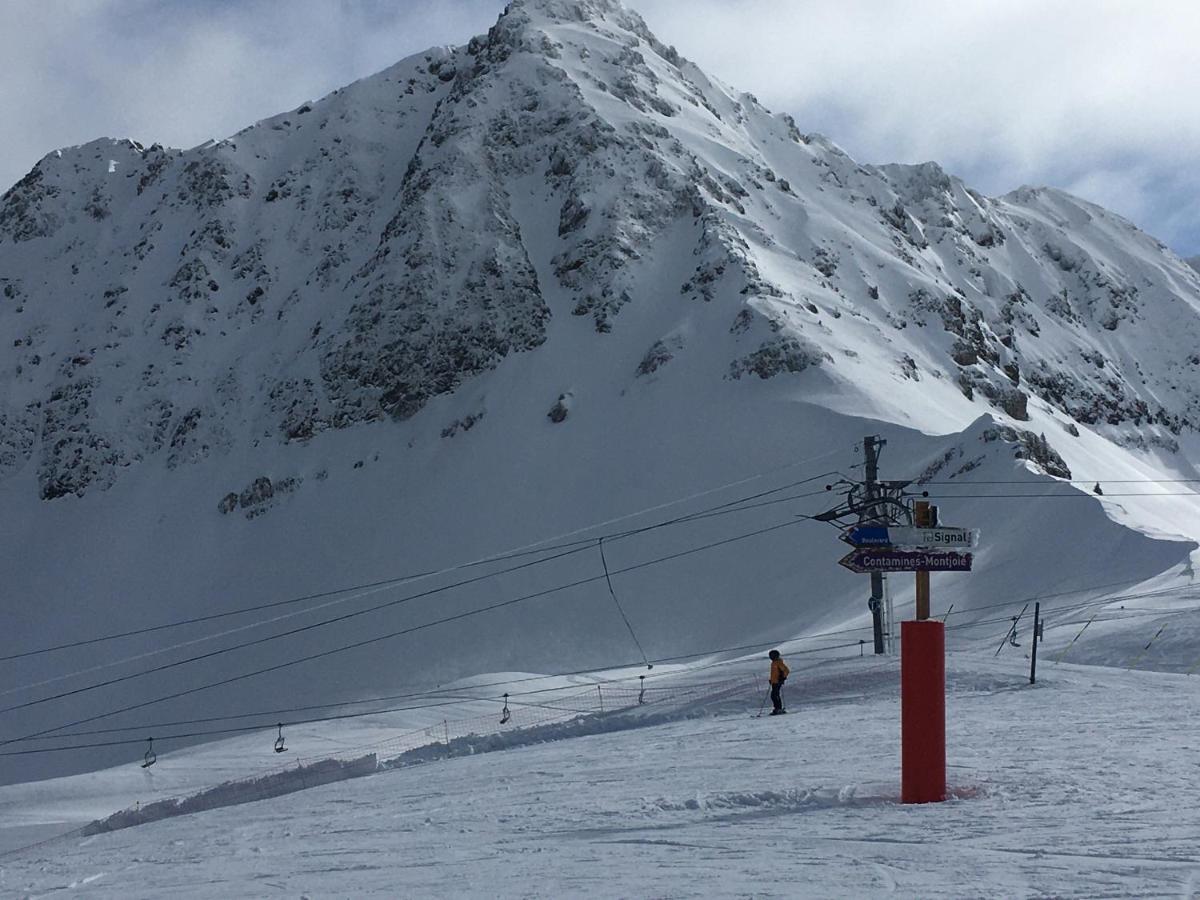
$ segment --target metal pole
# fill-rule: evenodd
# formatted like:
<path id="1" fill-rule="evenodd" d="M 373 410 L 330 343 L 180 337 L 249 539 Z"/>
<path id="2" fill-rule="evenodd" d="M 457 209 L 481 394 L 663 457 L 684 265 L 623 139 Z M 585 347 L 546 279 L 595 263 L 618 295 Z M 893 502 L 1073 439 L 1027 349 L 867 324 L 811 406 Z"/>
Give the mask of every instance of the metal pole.
<path id="1" fill-rule="evenodd" d="M 876 436 L 865 436 L 863 443 L 865 462 L 865 485 L 867 504 L 867 514 L 860 514 L 860 522 L 873 520 L 880 521 L 878 506 L 871 502 L 879 497 L 878 479 L 878 451 L 886 442 L 881 440 Z M 873 571 L 870 575 L 871 592 L 868 604 L 872 614 L 875 654 L 880 655 L 885 653 L 883 620 L 883 573 Z"/>
<path id="2" fill-rule="evenodd" d="M 1038 646 L 1040 629 L 1040 602 L 1035 602 L 1034 622 L 1031 655 L 1030 685 L 1035 684 L 1036 680 L 1037 646 Z"/>

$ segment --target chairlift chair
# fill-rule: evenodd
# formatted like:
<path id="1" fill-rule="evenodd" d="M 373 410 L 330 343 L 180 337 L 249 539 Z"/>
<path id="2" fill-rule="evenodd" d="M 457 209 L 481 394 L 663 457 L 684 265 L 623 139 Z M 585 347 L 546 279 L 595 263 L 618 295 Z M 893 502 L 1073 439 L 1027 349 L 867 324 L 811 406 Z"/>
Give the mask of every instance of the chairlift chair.
<path id="1" fill-rule="evenodd" d="M 140 767 L 145 769 L 155 764 L 157 758 L 153 748 L 153 739 L 151 736 L 148 740 L 148 748 L 144 755 L 144 760 Z"/>

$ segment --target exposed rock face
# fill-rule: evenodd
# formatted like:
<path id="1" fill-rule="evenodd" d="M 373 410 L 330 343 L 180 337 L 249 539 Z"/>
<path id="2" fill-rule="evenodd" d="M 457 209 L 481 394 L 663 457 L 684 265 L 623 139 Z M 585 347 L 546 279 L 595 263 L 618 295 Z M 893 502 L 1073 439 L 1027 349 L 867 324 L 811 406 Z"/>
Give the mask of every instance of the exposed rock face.
<path id="1" fill-rule="evenodd" d="M 765 343 L 752 353 L 730 364 L 730 377 L 737 379 L 746 374 L 753 374 L 764 380 L 783 373 L 799 373 L 830 359 L 827 355 L 795 338 L 777 338 Z"/>
<path id="2" fill-rule="evenodd" d="M 826 139 L 708 79 L 615 0 L 515 0 L 488 33 L 456 49 L 430 51 L 217 143 L 186 151 L 106 139 L 52 153 L 0 198 L 0 340 L 9 350 L 0 362 L 0 479 L 34 465 L 43 499 L 103 490 L 154 458 L 171 470 L 217 461 L 235 448 L 310 440 L 324 431 L 411 419 L 505 367 L 536 366 L 551 340 L 598 348 L 651 390 L 685 367 L 746 391 L 765 379 L 840 379 L 862 391 L 886 390 L 883 406 L 943 385 L 957 402 L 1021 422 L 1044 410 L 1122 441 L 1163 448 L 1200 422 L 1200 274 L 1117 216 L 1056 191 L 1025 188 L 999 199 L 984 198 L 935 165 L 863 167 Z M 470 408 L 439 414 L 432 431 L 468 432 Z M 866 370 L 895 374 L 883 388 L 860 377 Z M 530 390 L 558 391 L 555 372 Z"/>
<path id="3" fill-rule="evenodd" d="M 560 395 L 548 412 L 547 416 L 553 424 L 559 424 L 566 420 L 570 412 L 573 400 L 573 394 L 568 392 Z"/>
<path id="4" fill-rule="evenodd" d="M 977 437 L 981 444 L 1002 443 L 1012 445 L 1014 458 L 1032 461 L 1045 474 L 1064 479 L 1072 479 L 1071 470 L 1061 456 L 1051 445 L 1045 435 L 1004 425 L 998 425 L 983 429 Z M 916 481 L 920 484 L 926 484 L 935 478 L 952 480 L 966 475 L 981 464 L 985 457 L 985 452 L 972 450 L 968 445 L 960 445 L 947 450 L 945 454 L 928 465 Z"/>

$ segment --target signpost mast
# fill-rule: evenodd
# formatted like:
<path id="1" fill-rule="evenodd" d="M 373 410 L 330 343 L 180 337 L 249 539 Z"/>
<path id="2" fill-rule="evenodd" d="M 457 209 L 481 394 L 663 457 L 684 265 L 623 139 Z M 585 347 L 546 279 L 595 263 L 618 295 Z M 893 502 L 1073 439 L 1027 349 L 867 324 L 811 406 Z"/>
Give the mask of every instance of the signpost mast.
<path id="1" fill-rule="evenodd" d="M 879 496 L 878 473 L 878 459 L 879 451 L 887 442 L 877 436 L 866 436 L 863 442 L 865 458 L 865 489 L 866 505 L 859 518 L 860 524 L 867 523 L 880 524 L 886 521 L 877 502 Z M 885 654 L 883 620 L 883 599 L 884 595 L 883 576 L 882 571 L 873 571 L 870 575 L 870 598 L 867 603 L 872 615 L 875 655 Z"/>
<path id="2" fill-rule="evenodd" d="M 883 621 L 883 575 L 887 572 L 915 571 L 915 618 L 901 623 L 901 723 L 902 803 L 938 802 L 945 799 L 945 623 L 931 618 L 929 572 L 970 572 L 974 555 L 970 550 L 979 543 L 978 529 L 939 525 L 936 509 L 926 499 L 907 505 L 904 492 L 910 481 L 878 481 L 879 450 L 887 442 L 874 435 L 864 439 L 865 481 L 840 483 L 846 488 L 847 503 L 813 517 L 817 520 L 839 524 L 843 529 L 840 539 L 853 547 L 838 563 L 854 573 L 868 573 L 871 577 L 870 611 L 873 617 L 875 654 L 885 653 Z M 858 523 L 849 525 L 852 516 Z"/>

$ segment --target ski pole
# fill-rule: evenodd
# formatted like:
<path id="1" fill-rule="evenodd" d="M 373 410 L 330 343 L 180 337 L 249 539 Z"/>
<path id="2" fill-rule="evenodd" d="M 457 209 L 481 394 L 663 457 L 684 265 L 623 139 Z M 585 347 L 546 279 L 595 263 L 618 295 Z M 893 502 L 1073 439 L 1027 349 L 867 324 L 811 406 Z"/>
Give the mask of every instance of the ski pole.
<path id="1" fill-rule="evenodd" d="M 765 708 L 767 700 L 770 696 L 770 691 L 769 689 L 763 697 L 757 717 L 761 717 Z"/>

